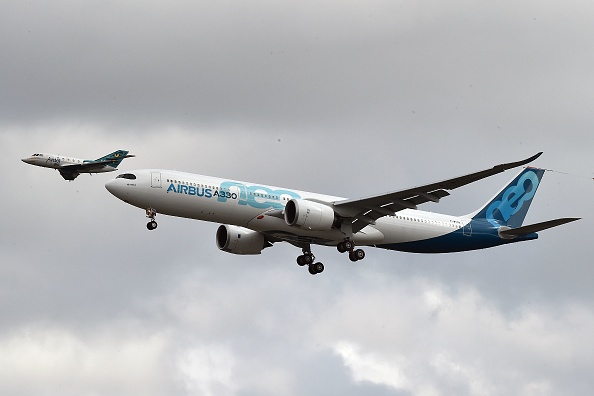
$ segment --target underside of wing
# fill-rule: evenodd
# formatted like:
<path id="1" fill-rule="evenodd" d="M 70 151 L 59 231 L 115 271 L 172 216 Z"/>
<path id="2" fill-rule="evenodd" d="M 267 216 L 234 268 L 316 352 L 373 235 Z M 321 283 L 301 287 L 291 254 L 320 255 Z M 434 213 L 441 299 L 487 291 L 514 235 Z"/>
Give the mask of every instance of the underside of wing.
<path id="1" fill-rule="evenodd" d="M 110 165 L 111 161 L 100 161 L 96 162 L 86 162 L 82 164 L 76 164 L 66 165 L 58 169 L 61 175 L 67 180 L 73 180 L 82 173 L 88 173 L 99 172 L 103 170 L 106 165 Z"/>
<path id="2" fill-rule="evenodd" d="M 398 191 L 357 199 L 351 199 L 334 202 L 332 206 L 336 213 L 346 221 L 352 222 L 352 232 L 355 233 L 370 224 L 374 224 L 377 219 L 384 216 L 393 215 L 397 212 L 404 209 L 416 209 L 417 205 L 427 202 L 437 202 L 442 198 L 450 195 L 447 190 L 452 190 L 482 179 L 531 162 L 543 153 L 539 153 L 525 160 L 497 165 L 491 168 L 454 178 L 409 189 Z"/>
<path id="3" fill-rule="evenodd" d="M 65 167 L 58 169 L 58 170 L 63 178 L 70 181 L 74 180 L 75 178 L 79 176 L 78 168 L 73 168 L 70 166 L 66 167 Z"/>
<path id="4" fill-rule="evenodd" d="M 101 161 L 91 161 L 85 162 L 81 164 L 76 164 L 66 165 L 61 168 L 60 167 L 60 171 L 65 170 L 63 171 L 70 172 L 87 173 L 91 173 L 103 170 L 106 165 L 109 166 L 115 162 L 114 160 L 103 160 Z"/>

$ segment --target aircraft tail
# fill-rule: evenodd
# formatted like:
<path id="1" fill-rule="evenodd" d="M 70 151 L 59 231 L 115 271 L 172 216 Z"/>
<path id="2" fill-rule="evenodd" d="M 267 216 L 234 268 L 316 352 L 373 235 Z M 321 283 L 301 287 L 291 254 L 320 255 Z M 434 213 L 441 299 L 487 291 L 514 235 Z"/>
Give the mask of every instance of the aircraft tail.
<path id="1" fill-rule="evenodd" d="M 499 234 L 501 238 L 506 239 L 511 239 L 522 236 L 531 234 L 540 231 L 551 228 L 571 222 L 576 221 L 581 219 L 579 218 L 562 218 L 534 224 L 531 225 L 514 228 L 503 227 L 499 228 Z"/>
<path id="2" fill-rule="evenodd" d="M 128 155 L 129 151 L 123 150 L 118 150 L 114 152 L 104 156 L 96 160 L 95 162 L 102 162 L 106 164 L 115 168 L 117 168 L 124 158 L 134 157 L 134 155 Z"/>
<path id="3" fill-rule="evenodd" d="M 511 228 L 517 228 L 521 227 L 545 171 L 544 169 L 534 168 L 528 167 L 519 174 L 481 209 L 468 216 L 474 219 L 485 219 L 495 227 L 499 227 L 503 226 Z"/>

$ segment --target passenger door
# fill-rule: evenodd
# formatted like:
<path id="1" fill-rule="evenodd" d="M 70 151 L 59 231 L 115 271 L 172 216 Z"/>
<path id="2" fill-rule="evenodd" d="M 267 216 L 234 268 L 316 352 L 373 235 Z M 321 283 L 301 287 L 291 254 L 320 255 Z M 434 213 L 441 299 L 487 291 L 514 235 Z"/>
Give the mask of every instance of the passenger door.
<path id="1" fill-rule="evenodd" d="M 151 172 L 151 187 L 156 188 L 160 188 L 162 187 L 161 182 L 161 173 L 159 172 Z"/>

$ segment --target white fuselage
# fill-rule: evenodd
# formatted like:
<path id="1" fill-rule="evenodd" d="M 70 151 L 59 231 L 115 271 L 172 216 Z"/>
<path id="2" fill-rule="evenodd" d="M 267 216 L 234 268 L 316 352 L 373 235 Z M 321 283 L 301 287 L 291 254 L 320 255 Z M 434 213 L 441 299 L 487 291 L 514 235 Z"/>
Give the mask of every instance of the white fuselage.
<path id="1" fill-rule="evenodd" d="M 331 203 L 344 200 L 344 198 L 319 194 L 296 190 L 167 170 L 136 170 L 129 174 L 124 174 L 106 184 L 106 188 L 117 197 L 132 205 L 145 209 L 152 208 L 161 214 L 195 219 L 244 227 L 270 235 L 282 240 L 329 245 L 333 245 L 345 239 L 345 235 L 340 229 L 334 228 L 322 231 L 312 231 L 289 225 L 280 214 L 289 200 L 294 198 Z M 471 219 L 408 209 L 397 212 L 394 216 L 385 216 L 351 236 L 356 245 L 380 245 L 397 244 L 439 237 L 459 230 L 466 233 L 470 236 L 471 230 L 466 228 Z"/>
<path id="2" fill-rule="evenodd" d="M 68 166 L 77 165 L 81 165 L 93 162 L 92 160 L 86 160 L 62 155 L 48 154 L 40 153 L 38 154 L 34 154 L 27 158 L 23 158 L 22 161 L 28 164 L 43 167 L 55 169 L 67 168 Z M 110 172 L 117 169 L 108 165 L 103 165 L 105 166 L 95 168 L 88 173 L 95 173 Z M 80 173 L 87 173 L 85 170 L 79 170 Z"/>

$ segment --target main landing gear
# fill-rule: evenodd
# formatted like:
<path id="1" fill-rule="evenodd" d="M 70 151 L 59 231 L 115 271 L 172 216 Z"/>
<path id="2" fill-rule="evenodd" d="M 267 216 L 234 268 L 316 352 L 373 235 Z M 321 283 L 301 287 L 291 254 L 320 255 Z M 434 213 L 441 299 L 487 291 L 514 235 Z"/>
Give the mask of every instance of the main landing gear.
<path id="1" fill-rule="evenodd" d="M 302 249 L 303 254 L 297 257 L 297 264 L 301 266 L 307 265 L 309 270 L 310 274 L 314 275 L 324 271 L 324 265 L 320 262 L 315 262 L 315 257 L 313 254 L 309 245 Z M 349 239 L 346 239 L 337 245 L 337 250 L 341 253 L 349 252 L 349 259 L 353 262 L 361 260 L 365 258 L 365 253 L 363 249 L 356 249 L 353 241 Z"/>
<path id="2" fill-rule="evenodd" d="M 303 254 L 297 257 L 297 264 L 301 266 L 307 265 L 310 274 L 314 275 L 320 273 L 324 271 L 324 265 L 320 262 L 314 263 L 315 257 L 311 251 L 309 245 L 307 248 L 303 248 Z"/>
<path id="3" fill-rule="evenodd" d="M 338 243 L 337 250 L 341 253 L 349 252 L 349 259 L 354 262 L 361 260 L 365 258 L 365 252 L 361 249 L 354 249 L 355 246 L 352 240 L 346 239 L 343 241 Z"/>
<path id="4" fill-rule="evenodd" d="M 153 230 L 157 228 L 157 223 L 155 219 L 157 213 L 155 209 L 151 208 L 147 208 L 146 211 L 146 217 L 150 219 L 150 220 L 147 224 L 147 229 L 149 230 Z"/>

